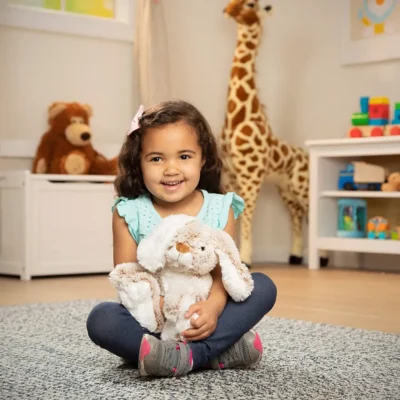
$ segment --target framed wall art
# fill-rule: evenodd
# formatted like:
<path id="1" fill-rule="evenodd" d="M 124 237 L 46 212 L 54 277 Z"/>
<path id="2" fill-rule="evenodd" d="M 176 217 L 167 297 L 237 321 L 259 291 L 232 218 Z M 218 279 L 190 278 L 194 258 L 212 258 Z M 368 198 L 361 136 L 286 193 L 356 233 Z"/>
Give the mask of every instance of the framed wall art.
<path id="1" fill-rule="evenodd" d="M 353 64 L 390 60 L 400 58 L 400 0 L 343 0 L 343 8 L 342 55 L 342 63 L 346 65 Z"/>

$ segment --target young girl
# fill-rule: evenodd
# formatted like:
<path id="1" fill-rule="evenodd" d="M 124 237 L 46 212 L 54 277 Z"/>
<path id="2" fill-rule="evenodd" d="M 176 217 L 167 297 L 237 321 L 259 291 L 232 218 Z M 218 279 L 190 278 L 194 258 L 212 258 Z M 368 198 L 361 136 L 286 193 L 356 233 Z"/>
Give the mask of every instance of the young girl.
<path id="1" fill-rule="evenodd" d="M 221 188 L 221 161 L 218 156 L 216 143 L 207 122 L 196 108 L 184 101 L 168 101 L 149 109 L 143 114 L 139 111 L 123 146 L 120 156 L 120 173 L 115 182 L 118 197 L 113 208 L 114 265 L 136 261 L 137 246 L 165 216 L 179 213 L 196 216 L 215 228 L 223 229 L 234 238 L 235 232 L 235 220 L 242 212 L 245 206 L 242 198 L 231 192 L 224 195 Z M 196 312 L 200 317 L 191 320 L 192 329 L 183 332 L 186 342 L 172 342 L 160 341 L 159 336 L 144 329 L 121 304 L 110 302 L 101 303 L 92 310 L 87 321 L 88 334 L 94 343 L 115 354 L 138 365 L 140 376 L 182 376 L 195 369 L 206 368 L 222 369 L 248 367 L 259 363 L 263 350 L 259 335 L 251 330 L 274 305 L 276 298 L 276 287 L 269 277 L 260 273 L 253 273 L 254 289 L 250 297 L 243 302 L 234 302 L 225 292 L 221 278 L 221 270 L 219 266 L 213 270 L 213 285 L 208 299 L 191 306 L 187 313 L 188 319 Z"/>

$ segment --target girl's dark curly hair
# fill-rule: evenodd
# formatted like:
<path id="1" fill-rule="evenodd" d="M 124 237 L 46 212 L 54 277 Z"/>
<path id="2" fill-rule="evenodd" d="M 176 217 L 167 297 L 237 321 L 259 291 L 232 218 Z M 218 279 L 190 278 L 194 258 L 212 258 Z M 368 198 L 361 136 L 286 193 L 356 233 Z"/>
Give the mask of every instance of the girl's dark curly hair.
<path id="1" fill-rule="evenodd" d="M 206 120 L 200 112 L 192 105 L 184 101 L 175 100 L 163 102 L 145 111 L 139 121 L 140 128 L 128 136 L 124 143 L 119 156 L 119 173 L 115 181 L 115 188 L 118 196 L 132 198 L 136 198 L 143 194 L 150 194 L 144 184 L 140 163 L 141 161 L 141 145 L 142 139 L 147 129 L 178 122 L 185 122 L 195 130 L 198 136 L 198 140 L 202 150 L 202 156 L 205 163 L 202 168 L 199 183 L 197 189 L 203 189 L 209 192 L 221 194 L 224 193 L 221 186 L 221 175 L 222 163 L 219 157 L 216 141 Z"/>

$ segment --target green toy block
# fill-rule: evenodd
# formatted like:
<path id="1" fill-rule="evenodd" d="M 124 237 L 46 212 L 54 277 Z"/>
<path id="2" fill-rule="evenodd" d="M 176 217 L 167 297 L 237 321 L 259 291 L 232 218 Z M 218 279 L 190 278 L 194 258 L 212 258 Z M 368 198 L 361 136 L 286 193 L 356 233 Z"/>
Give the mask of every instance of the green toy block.
<path id="1" fill-rule="evenodd" d="M 353 113 L 352 116 L 352 125 L 355 126 L 368 125 L 369 123 L 369 118 L 368 113 Z"/>
<path id="2" fill-rule="evenodd" d="M 399 110 L 400 108 L 400 103 L 395 103 L 395 110 Z"/>

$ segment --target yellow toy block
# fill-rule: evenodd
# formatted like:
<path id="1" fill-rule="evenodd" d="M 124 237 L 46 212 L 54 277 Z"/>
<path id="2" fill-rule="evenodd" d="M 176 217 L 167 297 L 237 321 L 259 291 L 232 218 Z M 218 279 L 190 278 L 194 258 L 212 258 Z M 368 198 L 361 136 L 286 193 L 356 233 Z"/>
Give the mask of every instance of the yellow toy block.
<path id="1" fill-rule="evenodd" d="M 389 99 L 386 97 L 374 97 L 369 99 L 369 104 L 372 105 L 386 104 L 390 104 Z"/>

